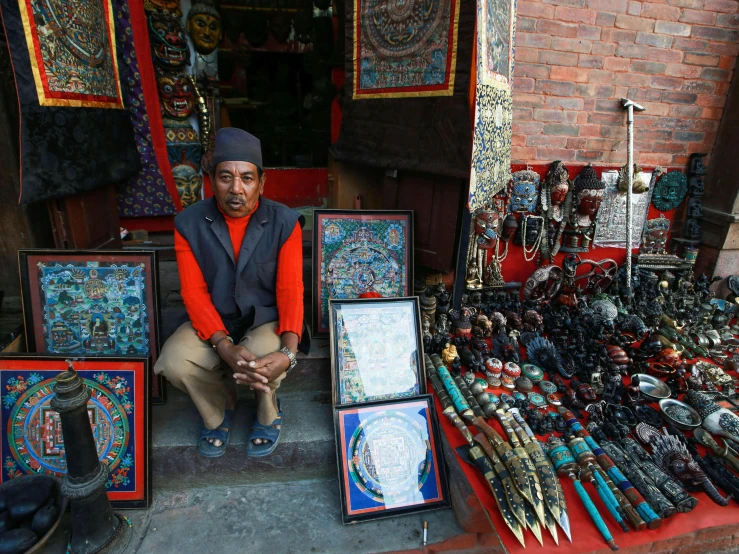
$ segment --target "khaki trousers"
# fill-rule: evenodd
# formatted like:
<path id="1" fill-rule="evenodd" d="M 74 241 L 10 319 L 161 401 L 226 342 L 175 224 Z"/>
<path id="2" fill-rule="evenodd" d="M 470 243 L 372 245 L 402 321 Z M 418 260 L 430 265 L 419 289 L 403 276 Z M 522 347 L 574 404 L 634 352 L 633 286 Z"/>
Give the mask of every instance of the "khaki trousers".
<path id="1" fill-rule="evenodd" d="M 215 349 L 208 342 L 201 340 L 189 321 L 178 328 L 175 332 L 165 343 L 154 368 L 155 373 L 163 375 L 172 385 L 190 395 L 204 422 L 205 427 L 212 429 L 216 428 L 223 422 L 227 400 L 236 398 L 236 385 L 231 368 L 221 360 Z M 269 322 L 247 332 L 239 344 L 260 358 L 270 353 L 278 351 L 282 346 L 280 338 L 275 332 L 278 322 Z M 285 375 L 283 374 L 268 384 L 271 390 L 271 394 L 255 391 L 257 400 L 257 416 L 261 424 L 269 425 L 278 417 L 274 395 Z"/>

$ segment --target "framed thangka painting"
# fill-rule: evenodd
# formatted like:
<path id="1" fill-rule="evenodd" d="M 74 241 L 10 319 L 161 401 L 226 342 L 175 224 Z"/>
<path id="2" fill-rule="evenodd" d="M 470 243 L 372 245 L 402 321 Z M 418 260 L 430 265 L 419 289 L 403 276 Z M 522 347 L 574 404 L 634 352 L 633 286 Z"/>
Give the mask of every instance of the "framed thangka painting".
<path id="1" fill-rule="evenodd" d="M 326 336 L 329 331 L 329 299 L 352 299 L 364 294 L 386 298 L 402 297 L 411 295 L 413 279 L 413 218 L 412 211 L 314 210 L 313 261 L 313 335 Z"/>
<path id="2" fill-rule="evenodd" d="M 71 361 L 72 365 L 92 393 L 87 407 L 99 459 L 108 466 L 110 473 L 106 487 L 110 499 L 115 508 L 149 508 L 151 496 L 150 457 L 150 403 L 148 394 L 150 371 L 149 358 L 105 358 Z M 2 463 L 0 483 L 23 475 L 43 473 L 60 477 L 66 474 L 66 460 L 59 414 L 50 406 L 56 376 L 69 368 L 64 357 L 28 355 L 0 355 L 0 413 L 2 420 L 3 438 L 1 447 Z"/>
<path id="3" fill-rule="evenodd" d="M 342 509 L 342 519 L 345 524 L 431 509 L 447 507 L 449 503 L 445 471 L 431 394 L 414 398 L 392 402 L 373 403 L 336 407 L 334 412 Z"/>
<path id="4" fill-rule="evenodd" d="M 332 383 L 334 405 L 341 405 L 410 397 L 425 393 L 425 379 L 422 361 L 423 354 L 422 347 L 419 298 L 340 300 L 330 300 Z"/>
<path id="5" fill-rule="evenodd" d="M 25 330 L 28 351 L 77 357 L 116 356 L 151 357 L 153 367 L 159 353 L 159 311 L 157 277 L 157 262 L 155 252 L 35 250 L 20 250 L 19 262 L 22 285 Z M 160 402 L 164 401 L 164 387 L 160 376 L 152 375 L 152 401 Z"/>
<path id="6" fill-rule="evenodd" d="M 401 3 L 390 0 L 354 0 L 354 41 L 352 55 L 353 75 L 353 99 L 374 98 L 399 98 L 433 96 L 453 96 L 457 56 L 460 0 L 411 0 Z"/>

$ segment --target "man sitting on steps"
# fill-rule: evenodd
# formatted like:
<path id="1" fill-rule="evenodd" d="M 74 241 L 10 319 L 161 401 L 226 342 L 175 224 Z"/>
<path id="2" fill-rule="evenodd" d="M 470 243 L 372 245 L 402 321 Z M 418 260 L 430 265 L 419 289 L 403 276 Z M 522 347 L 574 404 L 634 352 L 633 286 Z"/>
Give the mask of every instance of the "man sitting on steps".
<path id="1" fill-rule="evenodd" d="M 278 442 L 283 414 L 275 393 L 289 369 L 293 368 L 303 326 L 302 229 L 303 217 L 287 207 L 262 197 L 266 179 L 262 164 L 261 142 L 241 129 L 225 128 L 218 131 L 213 155 L 211 179 L 214 196 L 190 206 L 175 218 L 175 248 L 181 283 L 181 292 L 190 321 L 180 326 L 164 345 L 154 369 L 176 387 L 190 395 L 203 420 L 199 443 L 199 452 L 205 457 L 219 457 L 225 453 L 231 432 L 231 424 L 237 398 L 237 385 L 247 386 L 256 392 L 257 410 L 247 448 L 248 456 L 267 456 L 273 452 Z"/>

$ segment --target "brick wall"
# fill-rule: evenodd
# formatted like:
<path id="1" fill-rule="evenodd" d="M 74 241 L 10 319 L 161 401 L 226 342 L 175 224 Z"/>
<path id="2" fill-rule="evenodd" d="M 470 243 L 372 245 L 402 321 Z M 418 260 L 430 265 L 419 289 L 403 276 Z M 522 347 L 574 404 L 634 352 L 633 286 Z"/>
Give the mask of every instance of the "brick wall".
<path id="1" fill-rule="evenodd" d="M 619 98 L 628 97 L 648 108 L 635 116 L 635 148 L 638 162 L 646 166 L 685 166 L 689 153 L 710 151 L 714 142 L 739 48 L 739 0 L 654 0 L 647 2 L 628 0 L 518 0 L 513 103 L 513 140 L 512 159 L 514 163 L 548 162 L 557 158 L 575 164 L 620 165 L 626 162 L 626 132 L 624 111 Z"/>

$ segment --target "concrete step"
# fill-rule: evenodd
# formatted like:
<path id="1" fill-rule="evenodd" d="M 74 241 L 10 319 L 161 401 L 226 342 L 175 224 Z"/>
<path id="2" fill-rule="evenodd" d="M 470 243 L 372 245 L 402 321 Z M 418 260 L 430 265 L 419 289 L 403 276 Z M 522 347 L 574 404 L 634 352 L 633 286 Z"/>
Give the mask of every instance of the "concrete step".
<path id="1" fill-rule="evenodd" d="M 214 459 L 203 458 L 198 452 L 198 437 L 202 424 L 199 414 L 188 395 L 169 386 L 167 404 L 152 407 L 152 473 L 155 490 L 182 490 L 187 487 L 227 485 L 246 485 L 309 479 L 325 478 L 336 475 L 336 457 L 330 396 L 329 392 L 291 391 L 287 387 L 279 393 L 283 414 L 283 428 L 277 450 L 269 457 L 260 459 L 246 457 L 246 446 L 255 410 L 252 392 L 242 389 L 234 419 L 230 442 L 225 456 Z"/>

